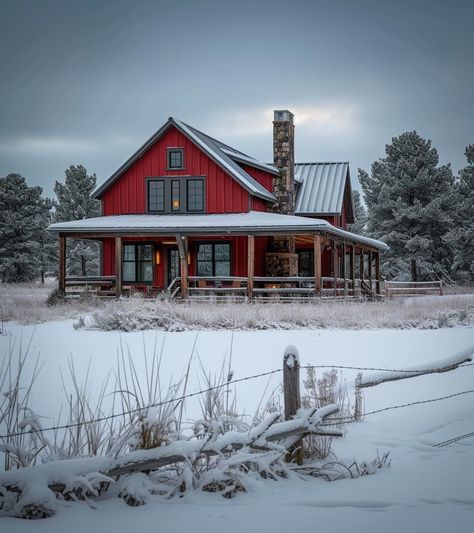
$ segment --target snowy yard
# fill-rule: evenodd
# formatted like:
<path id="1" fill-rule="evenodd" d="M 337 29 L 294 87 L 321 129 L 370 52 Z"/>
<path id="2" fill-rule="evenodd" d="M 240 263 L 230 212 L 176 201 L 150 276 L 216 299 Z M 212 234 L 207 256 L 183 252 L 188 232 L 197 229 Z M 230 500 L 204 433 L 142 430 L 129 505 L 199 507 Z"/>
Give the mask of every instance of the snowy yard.
<path id="1" fill-rule="evenodd" d="M 294 478 L 280 481 L 261 480 L 251 492 L 226 500 L 219 495 L 195 491 L 171 500 L 160 498 L 141 507 L 130 508 L 117 498 L 97 503 L 95 509 L 83 503 L 60 503 L 59 511 L 53 518 L 33 522 L 10 518 L 0 518 L 0 529 L 10 532 L 82 532 L 87 529 L 107 532 L 151 528 L 167 531 L 270 531 L 277 532 L 327 530 L 332 532 L 354 530 L 394 532 L 428 530 L 433 533 L 454 529 L 468 531 L 474 518 L 474 482 L 472 478 L 474 459 L 474 437 L 438 449 L 434 444 L 474 431 L 473 393 L 446 400 L 387 411 L 369 416 L 362 422 L 348 425 L 346 435 L 334 443 L 337 459 L 348 463 L 370 461 L 378 454 L 390 452 L 391 466 L 367 477 L 331 482 Z M 201 390 L 204 384 L 200 360 L 207 372 L 217 375 L 232 352 L 231 366 L 235 379 L 281 368 L 284 346 L 292 344 L 298 347 L 302 364 L 374 367 L 400 369 L 426 365 L 455 354 L 474 344 L 474 328 L 456 327 L 431 330 L 365 330 L 211 331 L 207 330 L 177 332 L 149 331 L 125 333 L 81 330 L 74 329 L 72 320 L 22 326 L 6 322 L 0 341 L 2 358 L 12 342 L 26 346 L 30 339 L 32 357 L 39 353 L 43 364 L 33 396 L 34 410 L 44 416 L 43 426 L 52 425 L 64 400 L 61 377 L 68 383 L 68 359 L 73 361 L 80 380 L 84 378 L 90 364 L 90 390 L 94 395 L 110 369 L 115 367 L 117 352 L 130 350 L 140 374 L 144 377 L 144 350 L 149 355 L 163 344 L 162 383 L 173 383 L 183 375 L 192 354 L 189 392 Z M 379 385 L 364 391 L 364 412 L 444 396 L 474 388 L 474 366 L 466 366 L 445 374 L 434 374 Z M 253 414 L 259 405 L 281 382 L 281 373 L 236 384 L 232 391 L 236 395 L 238 411 Z M 357 370 L 344 370 L 350 395 Z M 198 401 L 187 406 L 187 417 L 198 416 Z"/>

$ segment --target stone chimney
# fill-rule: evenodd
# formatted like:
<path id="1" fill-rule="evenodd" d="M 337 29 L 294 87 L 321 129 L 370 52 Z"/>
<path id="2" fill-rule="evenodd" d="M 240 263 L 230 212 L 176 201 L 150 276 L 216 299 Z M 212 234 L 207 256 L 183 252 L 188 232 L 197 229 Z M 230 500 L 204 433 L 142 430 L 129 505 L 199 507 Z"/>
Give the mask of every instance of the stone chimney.
<path id="1" fill-rule="evenodd" d="M 274 164 L 280 171 L 280 176 L 274 176 L 273 181 L 273 195 L 278 199 L 273 211 L 283 214 L 294 214 L 295 194 L 294 165 L 294 137 L 295 133 L 294 120 L 294 116 L 289 110 L 275 110 L 273 124 L 273 154 Z"/>
<path id="2" fill-rule="evenodd" d="M 294 116 L 289 110 L 275 110 L 273 125 L 273 143 L 274 165 L 280 170 L 280 176 L 273 176 L 273 193 L 277 200 L 272 209 L 273 212 L 288 215 L 294 215 L 295 197 L 294 160 Z M 266 276 L 296 276 L 298 272 L 298 257 L 295 251 L 295 240 L 293 236 L 275 236 L 270 239 L 266 256 Z"/>

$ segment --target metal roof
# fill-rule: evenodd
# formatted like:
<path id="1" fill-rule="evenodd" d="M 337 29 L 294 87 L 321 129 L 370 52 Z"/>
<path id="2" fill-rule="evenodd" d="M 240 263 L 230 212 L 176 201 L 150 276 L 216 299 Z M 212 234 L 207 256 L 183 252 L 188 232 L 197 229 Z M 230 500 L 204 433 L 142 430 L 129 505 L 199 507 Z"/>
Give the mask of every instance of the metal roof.
<path id="1" fill-rule="evenodd" d="M 349 162 L 314 162 L 312 163 L 295 163 L 295 180 L 298 186 L 295 209 L 295 213 L 300 214 L 340 214 L 342 210 L 345 189 L 347 181 L 350 188 Z"/>
<path id="2" fill-rule="evenodd" d="M 276 169 L 228 146 L 212 138 L 179 120 L 170 117 L 167 122 L 112 175 L 93 192 L 93 198 L 99 198 L 106 189 L 113 183 L 167 131 L 169 127 L 173 125 L 187 137 L 204 151 L 208 156 L 235 179 L 251 194 L 272 202 L 276 201 L 274 195 L 240 167 L 234 160 L 237 160 L 273 173 L 279 173 Z"/>
<path id="3" fill-rule="evenodd" d="M 52 224 L 48 229 L 53 232 L 66 234 L 83 233 L 93 235 L 94 233 L 112 235 L 119 233 L 162 236 L 179 235 L 241 235 L 308 234 L 319 232 L 338 236 L 349 241 L 368 245 L 381 250 L 388 250 L 388 246 L 383 242 L 360 236 L 333 226 L 325 220 L 300 216 L 285 215 L 266 212 L 251 211 L 247 213 L 189 215 L 123 215 L 105 216 Z"/>

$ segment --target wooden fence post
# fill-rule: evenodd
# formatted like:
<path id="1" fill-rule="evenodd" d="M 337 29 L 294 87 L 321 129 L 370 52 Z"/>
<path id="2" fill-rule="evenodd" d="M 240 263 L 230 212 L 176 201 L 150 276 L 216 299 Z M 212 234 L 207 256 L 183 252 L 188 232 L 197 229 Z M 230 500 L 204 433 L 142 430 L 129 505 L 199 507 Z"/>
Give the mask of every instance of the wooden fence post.
<path id="1" fill-rule="evenodd" d="M 300 369 L 298 349 L 294 346 L 288 346 L 285 350 L 283 360 L 283 374 L 284 402 L 285 420 L 291 420 L 301 406 L 300 391 Z M 289 449 L 286 458 L 287 463 L 295 461 L 300 466 L 303 462 L 303 445 L 301 439 Z"/>

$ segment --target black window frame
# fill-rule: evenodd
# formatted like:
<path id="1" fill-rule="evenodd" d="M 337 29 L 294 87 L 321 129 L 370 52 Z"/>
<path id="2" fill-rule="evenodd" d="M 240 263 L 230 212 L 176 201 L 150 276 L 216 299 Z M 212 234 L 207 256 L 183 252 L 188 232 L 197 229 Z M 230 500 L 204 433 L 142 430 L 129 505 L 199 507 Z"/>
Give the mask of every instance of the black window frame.
<path id="1" fill-rule="evenodd" d="M 206 176 L 148 176 L 144 178 L 146 179 L 145 191 L 145 199 L 146 212 L 152 214 L 194 214 L 205 213 L 206 209 Z M 199 207 L 198 209 L 188 209 L 189 205 L 188 183 L 197 181 L 201 183 L 200 187 L 201 193 Z M 152 209 L 150 192 L 153 187 L 152 183 L 160 183 L 163 191 L 163 209 Z M 176 189 L 179 189 L 179 208 L 173 208 L 173 199 L 178 199 L 176 196 Z M 180 185 L 174 185 L 177 181 Z M 175 196 L 173 196 L 173 190 L 175 190 Z"/>
<path id="2" fill-rule="evenodd" d="M 172 179 L 171 182 L 171 211 L 174 212 L 181 212 L 182 201 L 181 194 L 181 180 Z M 178 204 L 177 208 L 175 208 L 174 203 L 176 199 L 178 202 Z M 177 185 L 177 198 L 175 195 L 175 185 Z"/>
<path id="3" fill-rule="evenodd" d="M 199 261 L 199 249 L 201 245 L 211 245 L 211 251 L 212 257 L 211 261 L 212 267 L 212 274 L 209 276 L 216 277 L 216 262 L 224 262 L 229 263 L 229 274 L 221 277 L 233 276 L 232 275 L 233 258 L 232 253 L 232 241 L 201 241 L 196 243 L 196 273 L 199 277 L 199 263 L 205 262 L 209 261 Z M 215 245 L 222 245 L 224 244 L 229 246 L 229 257 L 228 261 L 222 261 L 220 260 L 216 261 L 215 256 L 216 255 L 215 250 Z"/>
<path id="4" fill-rule="evenodd" d="M 195 177 L 186 179 L 186 211 L 192 213 L 200 213 L 204 212 L 205 206 L 205 186 L 203 178 L 193 178 Z M 201 191 L 202 195 L 201 202 L 201 208 L 190 208 L 190 185 L 193 181 L 201 184 Z"/>
<path id="5" fill-rule="evenodd" d="M 179 147 L 176 147 L 172 148 L 167 148 L 167 170 L 181 170 L 185 169 L 184 152 L 184 148 Z M 181 166 L 172 165 L 173 155 L 177 154 L 178 152 L 180 155 Z"/>
<path id="6" fill-rule="evenodd" d="M 134 280 L 123 279 L 123 282 L 127 284 L 153 285 L 155 261 L 154 259 L 155 251 L 155 247 L 153 243 L 147 242 L 123 242 L 122 263 L 122 272 L 125 272 L 124 263 L 132 263 L 135 265 L 134 272 L 135 270 Z M 140 279 L 140 273 L 142 272 L 141 265 L 143 263 L 151 263 L 152 269 L 151 280 L 144 280 Z M 139 252 L 139 248 L 145 246 L 151 246 L 151 259 L 147 260 L 140 259 L 141 256 Z M 131 247 L 134 246 L 134 261 L 126 260 L 125 257 L 126 247 Z"/>
<path id="7" fill-rule="evenodd" d="M 166 185 L 165 180 L 161 179 L 148 179 L 147 182 L 147 211 L 151 213 L 166 213 Z M 150 189 L 152 184 L 160 184 L 162 187 L 162 203 L 163 209 L 151 209 L 150 204 L 151 197 L 150 193 Z"/>

